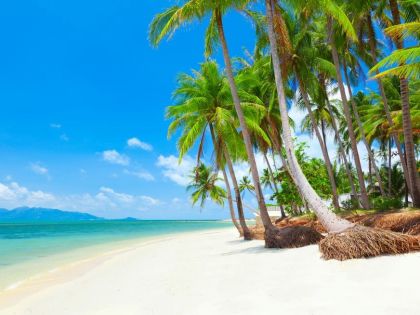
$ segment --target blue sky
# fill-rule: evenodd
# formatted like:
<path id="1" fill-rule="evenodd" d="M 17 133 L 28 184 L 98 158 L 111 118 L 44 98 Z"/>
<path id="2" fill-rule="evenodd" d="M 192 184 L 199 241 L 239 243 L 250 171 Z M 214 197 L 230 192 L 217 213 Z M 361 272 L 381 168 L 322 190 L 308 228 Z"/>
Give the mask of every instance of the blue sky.
<path id="1" fill-rule="evenodd" d="M 210 205 L 201 212 L 196 208 L 191 208 L 185 188 L 185 172 L 193 161 L 188 161 L 177 169 L 175 141 L 166 139 L 167 122 L 164 118 L 164 107 L 170 104 L 177 73 L 190 71 L 203 61 L 203 43 L 204 25 L 194 24 L 179 32 L 169 42 L 165 42 L 157 49 L 152 48 L 147 39 L 148 25 L 154 15 L 170 5 L 174 1 L 96 0 L 87 1 L 15 0 L 0 3 L 0 26 L 1 31 L 0 71 L 0 207 L 33 206 L 59 207 L 63 209 L 87 211 L 101 216 L 116 217 L 133 216 L 143 218 L 226 218 L 228 211 Z M 225 23 L 232 55 L 241 55 L 244 47 L 253 47 L 252 27 L 243 17 L 233 14 L 227 16 Z M 221 60 L 219 51 L 215 58 Z"/>
<path id="2" fill-rule="evenodd" d="M 203 59 L 203 40 L 206 23 L 192 24 L 176 33 L 171 41 L 162 43 L 158 49 L 152 48 L 147 39 L 148 26 L 154 15 L 172 5 L 175 1 L 95 0 L 85 1 L 15 0 L 0 3 L 0 38 L 2 46 L 0 55 L 0 207 L 37 206 L 83 211 L 110 218 L 131 216 L 147 219 L 219 219 L 228 217 L 228 211 L 209 203 L 205 209 L 191 208 L 185 188 L 188 179 L 187 175 L 194 164 L 193 153 L 178 166 L 175 139 L 168 141 L 166 133 L 169 122 L 164 119 L 164 108 L 171 103 L 171 94 L 175 87 L 177 74 L 197 69 Z M 252 51 L 254 44 L 253 27 L 243 16 L 233 13 L 225 17 L 226 33 L 232 56 L 242 56 L 245 48 Z M 318 142 L 296 129 L 299 140 L 308 142 L 308 155 L 321 157 Z M 305 114 L 293 107 L 289 113 L 298 127 Z M 328 135 L 327 144 L 332 159 L 337 154 L 332 135 Z M 248 165 L 237 165 L 238 178 L 248 174 Z M 264 167 L 263 157 L 256 154 L 260 169 Z M 212 56 L 222 64 L 221 51 Z M 248 196 L 245 202 L 255 208 L 255 202 Z M 359 145 L 361 157 L 367 156 L 363 146 Z M 207 159 L 211 157 L 211 149 L 206 147 Z M 362 159 L 363 166 L 367 170 L 367 159 Z M 368 86 L 375 88 L 374 83 L 368 80 Z"/>

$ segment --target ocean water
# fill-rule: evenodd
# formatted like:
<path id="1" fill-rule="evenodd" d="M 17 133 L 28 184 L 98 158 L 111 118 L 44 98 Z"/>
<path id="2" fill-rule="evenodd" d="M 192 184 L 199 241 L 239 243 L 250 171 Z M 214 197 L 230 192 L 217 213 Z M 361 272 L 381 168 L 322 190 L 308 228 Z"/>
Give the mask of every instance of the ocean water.
<path id="1" fill-rule="evenodd" d="M 232 226 L 229 222 L 215 221 L 85 221 L 87 222 L 59 223 L 50 222 L 16 223 L 0 223 L 0 290 L 5 290 L 13 288 L 26 279 L 59 267 L 64 264 L 86 258 L 95 254 L 116 248 L 128 241 L 185 232 L 212 229 Z"/>

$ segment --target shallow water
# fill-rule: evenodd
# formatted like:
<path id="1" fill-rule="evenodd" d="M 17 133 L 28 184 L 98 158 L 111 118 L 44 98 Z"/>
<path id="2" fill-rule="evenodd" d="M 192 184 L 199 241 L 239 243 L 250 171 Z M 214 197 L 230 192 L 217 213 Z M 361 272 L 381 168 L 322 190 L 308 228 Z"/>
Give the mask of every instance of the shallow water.
<path id="1" fill-rule="evenodd" d="M 14 287 L 25 279 L 58 267 L 66 263 L 75 261 L 121 246 L 125 241 L 177 233 L 218 228 L 231 226 L 229 222 L 215 221 L 83 221 L 85 222 L 56 223 L 52 222 L 14 223 L 0 223 L 0 290 Z"/>

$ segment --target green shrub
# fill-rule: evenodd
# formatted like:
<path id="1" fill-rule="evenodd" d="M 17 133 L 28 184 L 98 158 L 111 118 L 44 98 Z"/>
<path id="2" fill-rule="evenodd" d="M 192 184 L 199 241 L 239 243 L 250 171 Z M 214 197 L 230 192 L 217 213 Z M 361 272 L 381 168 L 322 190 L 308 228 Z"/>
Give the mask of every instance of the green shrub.
<path id="1" fill-rule="evenodd" d="M 373 207 L 374 208 L 380 211 L 384 211 L 394 209 L 399 209 L 403 207 L 403 203 L 401 199 L 399 198 L 395 198 L 385 197 L 379 196 L 381 197 L 376 197 L 371 199 L 371 203 Z"/>
<path id="2" fill-rule="evenodd" d="M 358 204 L 355 199 L 351 198 L 350 199 L 344 200 L 341 204 L 343 210 L 353 210 L 358 208 L 359 207 Z"/>

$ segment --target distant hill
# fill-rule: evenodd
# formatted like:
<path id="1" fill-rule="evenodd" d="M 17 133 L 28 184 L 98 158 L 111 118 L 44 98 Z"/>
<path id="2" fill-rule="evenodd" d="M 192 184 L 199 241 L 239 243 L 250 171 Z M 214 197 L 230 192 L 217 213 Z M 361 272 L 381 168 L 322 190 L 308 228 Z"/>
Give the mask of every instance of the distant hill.
<path id="1" fill-rule="evenodd" d="M 85 213 L 64 211 L 56 209 L 38 208 L 20 207 L 12 210 L 0 209 L 0 221 L 56 221 L 75 221 L 98 220 L 104 220 L 104 219 Z"/>

